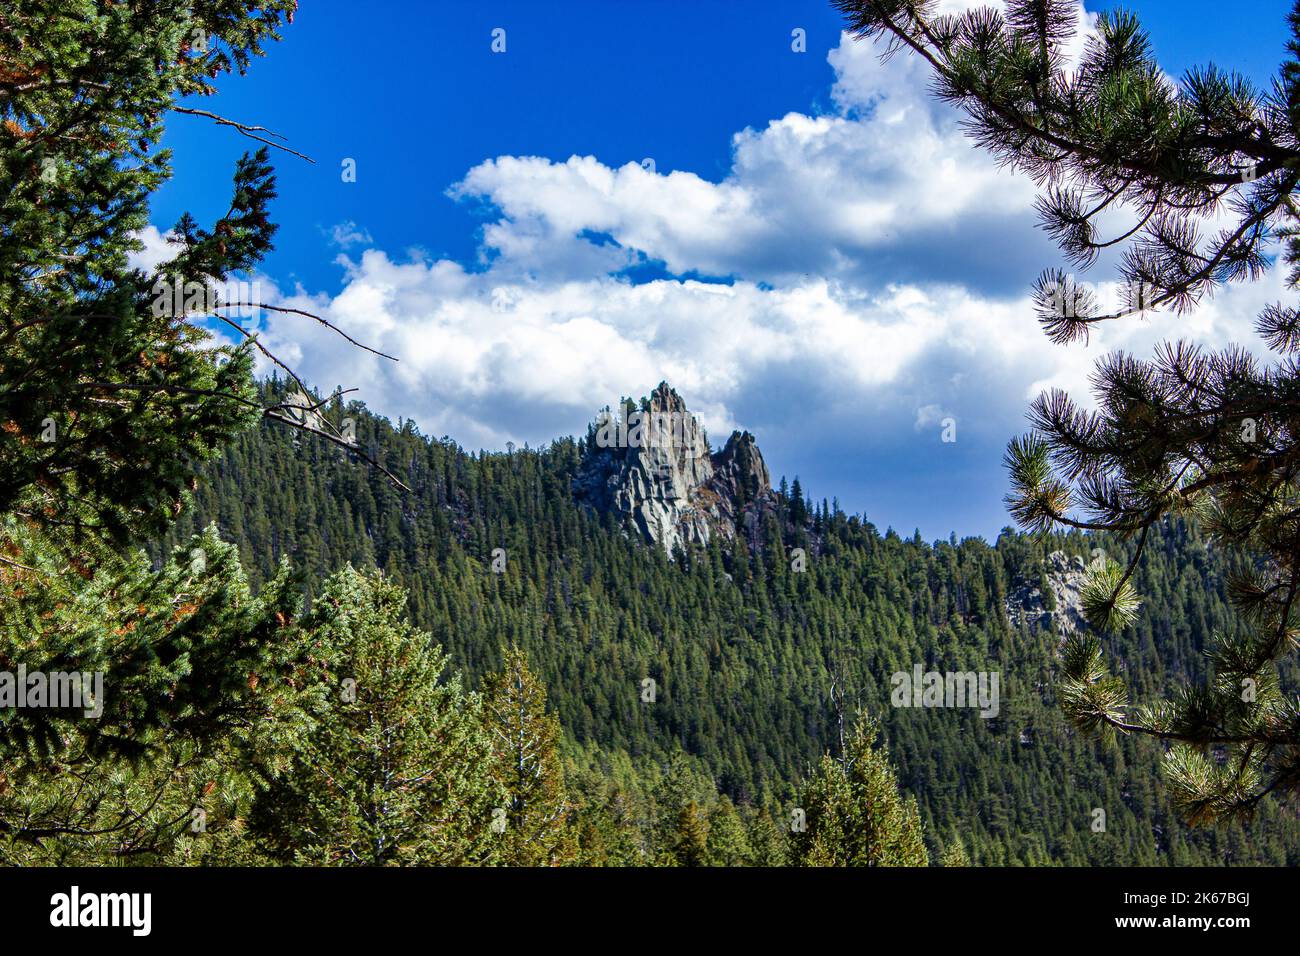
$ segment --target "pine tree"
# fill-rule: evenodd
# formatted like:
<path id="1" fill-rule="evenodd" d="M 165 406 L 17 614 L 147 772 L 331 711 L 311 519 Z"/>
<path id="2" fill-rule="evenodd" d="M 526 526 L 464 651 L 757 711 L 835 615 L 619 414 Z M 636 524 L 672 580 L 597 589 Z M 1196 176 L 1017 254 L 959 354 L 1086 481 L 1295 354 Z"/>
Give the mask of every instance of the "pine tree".
<path id="1" fill-rule="evenodd" d="M 1300 791 L 1300 703 L 1280 693 L 1277 666 L 1295 647 L 1300 609 L 1300 490 L 1295 429 L 1300 391 L 1300 307 L 1278 302 L 1260 313 L 1256 329 L 1278 360 L 1263 364 L 1237 346 L 1212 354 L 1187 341 L 1164 343 L 1150 361 L 1117 352 L 1098 362 L 1094 377 L 1096 411 L 1085 410 L 1059 389 L 1043 394 L 1030 408 L 1032 432 L 1012 442 L 1006 455 L 1013 483 L 1007 504 L 1022 527 L 1037 531 L 1060 527 L 1110 532 L 1136 542 L 1121 562 L 1113 552 L 1092 563 L 1084 606 L 1095 629 L 1119 631 L 1135 622 L 1141 606 L 1133 577 L 1151 533 L 1171 515 L 1194 516 L 1222 547 L 1239 553 L 1230 588 L 1239 622 L 1221 632 L 1205 682 L 1137 709 L 1128 682 L 1111 674 L 1098 637 L 1079 634 L 1066 645 L 1061 700 L 1068 715 L 1084 729 L 1143 735 L 1172 745 L 1165 770 L 1179 807 L 1193 823 L 1254 813 L 1266 794 Z M 1040 323 L 1053 342 L 1085 341 L 1094 326 L 1166 310 L 1184 314 L 1225 284 L 1257 279 L 1270 265 L 1271 246 L 1280 240 L 1290 289 L 1300 281 L 1300 129 L 1300 2 L 1292 8 L 1287 56 L 1270 90 L 1213 66 L 1190 69 L 1177 84 L 1169 83 L 1135 14 L 1105 11 L 1078 63 L 1068 62 L 1064 47 L 1076 30 L 1075 4 L 1061 0 L 1009 0 L 1005 14 L 984 10 L 942 17 L 930 0 L 836 0 L 854 33 L 914 51 L 931 65 L 938 95 L 964 109 L 979 145 L 1037 182 L 1041 220 L 1072 264 L 1085 269 L 1108 247 L 1120 247 L 1121 302 L 1112 308 L 1061 270 L 1044 271 L 1034 289 Z M 1131 223 L 1109 235 L 1101 233 L 1102 213 L 1126 212 Z"/>
<path id="2" fill-rule="evenodd" d="M 874 720 L 864 719 L 855 724 L 845 743 L 845 751 L 838 757 L 825 755 L 799 793 L 800 808 L 804 811 L 803 826 L 795 828 L 791 835 L 793 865 L 801 866 L 926 866 L 928 859 L 923 840 L 919 812 L 914 799 L 901 797 L 887 753 L 873 744 L 879 728 Z"/>
<path id="3" fill-rule="evenodd" d="M 792 485 L 790 495 L 790 521 L 797 528 L 802 528 L 808 519 L 808 511 L 802 486 L 798 477 L 796 476 Z"/>
<path id="4" fill-rule="evenodd" d="M 671 851 L 673 863 L 678 866 L 689 867 L 698 867 L 707 865 L 709 857 L 708 848 L 709 827 L 706 819 L 699 805 L 693 800 L 688 800 L 679 810 L 675 821 Z"/>
<path id="5" fill-rule="evenodd" d="M 281 575 L 254 601 L 234 556 L 211 535 L 190 544 L 155 573 L 131 549 L 164 533 L 190 499 L 201 466 L 259 416 L 278 416 L 258 403 L 251 370 L 254 350 L 275 359 L 228 317 L 234 303 L 213 291 L 232 276 L 246 274 L 271 247 L 274 178 L 265 149 L 237 161 L 227 211 L 207 229 L 185 214 L 173 230 L 171 259 L 147 275 L 127 262 L 149 220 L 149 199 L 170 175 L 169 152 L 157 148 L 167 112 L 196 114 L 268 143 L 250 128 L 179 103 L 184 96 L 211 96 L 222 73 L 244 72 L 296 7 L 295 1 L 160 0 L 150 4 L 33 1 L 0 9 L 0 424 L 0 668 L 102 675 L 107 709 L 98 723 L 46 708 L 0 715 L 5 776 L 21 782 L 20 807 L 0 807 L 0 831 L 74 857 L 93 848 L 136 857 L 166 852 L 179 821 L 161 822 L 179 788 L 193 784 L 229 795 L 245 786 L 209 779 L 215 754 L 272 725 L 273 700 L 291 701 L 291 625 L 297 602 Z M 205 326 L 205 316 L 238 333 L 237 345 L 218 344 Z"/>
<path id="6" fill-rule="evenodd" d="M 768 811 L 764 808 L 750 811 L 747 821 L 748 834 L 747 839 L 750 849 L 749 865 L 763 867 L 777 867 L 786 865 L 788 853 L 788 842 L 784 833 L 777 825 Z"/>
<path id="7" fill-rule="evenodd" d="M 364 574 L 347 567 L 328 581 L 302 626 L 331 663 L 334 679 L 330 694 L 314 711 L 315 726 L 297 748 L 292 767 L 261 800 L 256 817 L 257 829 L 272 855 L 286 861 L 331 865 L 458 864 L 492 862 L 498 853 L 492 827 L 505 795 L 491 773 L 492 756 L 479 696 L 463 691 L 459 674 L 439 683 L 449 659 L 426 635 L 404 622 L 404 593 L 377 572 Z"/>
<path id="8" fill-rule="evenodd" d="M 720 867 L 731 867 L 751 865 L 754 854 L 745 825 L 730 798 L 723 794 L 709 814 L 707 820 L 706 858 L 709 866 Z"/>
<path id="9" fill-rule="evenodd" d="M 567 816 L 569 808 L 558 748 L 561 732 L 558 720 L 546 710 L 546 691 L 528 668 L 526 655 L 513 643 L 505 650 L 502 670 L 484 679 L 482 691 L 485 723 L 493 754 L 493 772 L 505 795 L 498 856 L 505 865 L 534 866 L 558 865 L 572 860 L 575 850 Z"/>
<path id="10" fill-rule="evenodd" d="M 945 867 L 969 867 L 971 863 L 965 845 L 959 836 L 955 836 L 945 847 L 940 858 L 940 864 Z"/>
<path id="11" fill-rule="evenodd" d="M 148 198 L 169 176 L 168 152 L 157 150 L 163 117 L 185 93 L 211 94 L 211 79 L 232 69 L 244 70 L 293 7 L 292 0 L 265 3 L 163 2 L 149 5 L 35 2 L 0 13 L 0 166 L 6 186 L 0 206 L 0 364 L 6 372 L 0 394 L 0 505 L 7 562 L 14 564 L 16 525 L 41 531 L 45 545 L 68 557 L 83 554 L 86 539 L 120 544 L 135 535 L 158 533 L 181 505 L 196 467 L 257 414 L 250 378 L 252 346 L 214 347 L 198 321 L 210 303 L 206 285 L 252 267 L 270 246 L 275 227 L 266 216 L 275 184 L 264 150 L 237 163 L 229 211 L 207 231 L 186 215 L 178 225 L 173 259 L 150 276 L 129 267 L 126 254 L 141 247 L 136 233 L 148 224 Z"/>
<path id="12" fill-rule="evenodd" d="M 63 589 L 57 580 L 41 592 L 45 600 L 23 608 L 37 620 L 5 621 L 5 635 L 37 627 L 52 647 L 97 647 L 98 655 L 80 659 L 77 666 L 102 675 L 101 697 L 81 709 L 2 709 L 0 715 L 0 859 L 10 863 L 101 863 L 113 859 L 211 858 L 222 853 L 217 844 L 240 828 L 256 787 L 282 770 L 310 722 L 305 717 L 324 675 L 295 619 L 302 601 L 286 565 L 253 596 L 233 546 L 220 542 L 212 528 L 175 553 L 162 570 L 154 571 L 143 555 L 81 587 Z M 54 651 L 46 666 L 46 675 L 69 670 Z M 85 716 L 93 702 L 103 711 L 96 717 Z"/>

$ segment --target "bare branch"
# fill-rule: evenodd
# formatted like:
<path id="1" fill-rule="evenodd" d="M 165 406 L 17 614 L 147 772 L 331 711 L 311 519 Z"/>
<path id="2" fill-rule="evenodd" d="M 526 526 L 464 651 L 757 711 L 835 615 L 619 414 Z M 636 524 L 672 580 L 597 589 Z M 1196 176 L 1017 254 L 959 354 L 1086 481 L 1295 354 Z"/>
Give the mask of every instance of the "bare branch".
<path id="1" fill-rule="evenodd" d="M 283 140 L 285 137 L 264 127 L 241 123 L 218 115 L 209 111 L 173 105 L 169 108 L 175 112 L 204 117 L 214 120 L 218 125 L 229 126 L 237 130 L 240 134 L 304 159 L 314 165 L 316 160 L 287 146 L 256 134 L 264 131 L 268 136 Z"/>
<path id="2" fill-rule="evenodd" d="M 269 311 L 306 316 L 329 328 L 350 343 L 366 351 L 386 359 L 397 362 L 398 358 L 362 344 L 321 316 L 302 310 L 293 308 L 274 306 L 263 303 L 249 302 L 234 302 L 220 304 L 214 308 L 220 309 L 240 307 L 265 309 Z"/>

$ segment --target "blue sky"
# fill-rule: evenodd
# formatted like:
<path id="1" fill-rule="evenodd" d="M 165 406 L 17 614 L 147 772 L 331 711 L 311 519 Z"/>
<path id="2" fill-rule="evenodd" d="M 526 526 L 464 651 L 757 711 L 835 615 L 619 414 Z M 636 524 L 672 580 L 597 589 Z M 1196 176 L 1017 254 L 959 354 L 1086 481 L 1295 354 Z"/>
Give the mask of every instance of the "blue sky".
<path id="1" fill-rule="evenodd" d="M 280 43 L 205 108 L 279 131 L 317 164 L 279 155 L 278 240 L 258 277 L 278 300 L 325 312 L 359 337 L 403 357 L 397 369 L 355 354 L 305 322 L 268 321 L 262 336 L 320 387 L 357 386 L 370 407 L 475 448 L 544 440 L 581 429 L 598 407 L 669 379 L 720 442 L 732 426 L 754 430 L 775 475 L 800 476 L 807 491 L 906 533 L 995 535 L 1004 524 L 1002 448 L 1021 428 L 1027 398 L 1046 383 L 1084 391 L 1089 363 L 1110 347 L 1145 353 L 1161 337 L 1184 334 L 1211 345 L 1246 340 L 1255 309 L 1276 292 L 1276 279 L 1220 297 L 1191 319 L 1164 318 L 1117 332 L 1085 351 L 1045 343 L 1024 296 L 1038 270 L 1061 261 L 1034 226 L 1032 185 L 999 171 L 965 142 L 951 112 L 924 96 L 924 71 L 905 57 L 882 66 L 868 46 L 843 39 L 829 3 L 736 3 L 732 2 L 345 3 L 306 3 Z M 1283 55 L 1286 0 L 1251 0 L 1248 14 L 1199 0 L 1135 3 L 1168 74 L 1210 61 L 1266 83 Z M 224 212 L 230 169 L 249 142 L 195 117 L 175 116 L 167 135 L 178 173 L 155 202 L 154 225 L 164 231 L 185 208 L 206 219 Z M 791 50 L 794 29 L 806 31 L 806 53 Z M 947 418 L 956 421 L 957 442 L 940 441 Z M 343 160 L 356 160 L 356 182 L 342 181 Z M 505 30 L 505 53 L 490 49 L 496 28 Z"/>

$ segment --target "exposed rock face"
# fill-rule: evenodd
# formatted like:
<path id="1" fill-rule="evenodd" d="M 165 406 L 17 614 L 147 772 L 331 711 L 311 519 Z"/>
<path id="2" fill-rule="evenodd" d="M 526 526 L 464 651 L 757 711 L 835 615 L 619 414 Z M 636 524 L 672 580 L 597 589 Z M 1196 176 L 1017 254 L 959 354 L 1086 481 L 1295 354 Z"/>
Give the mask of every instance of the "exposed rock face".
<path id="1" fill-rule="evenodd" d="M 768 469 L 752 434 L 734 430 L 723 449 L 712 456 L 713 476 L 702 491 L 701 497 L 713 524 L 727 539 L 742 531 L 752 538 L 757 534 L 763 513 L 775 506 Z"/>
<path id="2" fill-rule="evenodd" d="M 679 395 L 664 382 L 651 395 L 627 415 L 608 415 L 600 418 L 589 435 L 586 456 L 574 484 L 574 496 L 601 510 L 618 514 L 639 533 L 672 553 L 675 548 L 707 543 L 715 533 L 730 538 L 741 528 L 755 527 L 758 513 L 771 499 L 770 475 L 752 435 L 734 431 L 722 451 L 712 454 L 700 426 Z"/>
<path id="3" fill-rule="evenodd" d="M 329 431 L 328 424 L 318 410 L 320 403 L 295 389 L 289 389 L 282 400 L 286 408 L 284 413 L 286 417 L 300 424 L 323 431 Z"/>
<path id="4" fill-rule="evenodd" d="M 713 456 L 714 475 L 713 480 L 716 486 L 727 491 L 730 499 L 744 503 L 752 502 L 771 489 L 770 473 L 751 433 L 734 431 L 721 451 Z"/>
<path id="5" fill-rule="evenodd" d="M 1083 629 L 1086 625 L 1082 610 L 1080 591 L 1086 577 L 1086 567 L 1082 558 L 1077 556 L 1071 558 L 1059 550 L 1048 555 L 1045 568 L 1047 584 L 1054 598 L 1055 610 L 1047 610 L 1044 596 L 1036 582 L 1022 582 L 1007 595 L 1006 606 L 1008 618 L 1013 627 L 1023 622 L 1044 627 L 1055 621 L 1059 633 L 1066 634 Z"/>

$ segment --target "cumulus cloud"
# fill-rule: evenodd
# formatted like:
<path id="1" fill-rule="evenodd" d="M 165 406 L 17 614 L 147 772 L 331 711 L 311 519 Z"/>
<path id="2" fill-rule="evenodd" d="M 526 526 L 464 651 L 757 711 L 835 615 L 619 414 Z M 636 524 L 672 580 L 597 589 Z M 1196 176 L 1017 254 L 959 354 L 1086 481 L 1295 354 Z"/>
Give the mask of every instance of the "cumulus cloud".
<path id="1" fill-rule="evenodd" d="M 1260 307 L 1281 294 L 1282 275 L 1274 273 L 1263 283 L 1231 290 L 1182 319 L 1161 315 L 1102 326 L 1089 346 L 1055 347 L 1036 328 L 1028 298 L 993 299 L 958 286 L 893 284 L 872 292 L 821 278 L 774 289 L 746 281 L 724 284 L 671 280 L 634 284 L 610 276 L 557 283 L 507 283 L 491 272 L 471 272 L 447 260 L 394 262 L 383 251 L 367 250 L 358 261 L 347 260 L 346 288 L 334 298 L 298 294 L 277 297 L 286 305 L 320 312 L 367 344 L 402 358 L 397 365 L 357 351 L 327 330 L 291 316 L 269 317 L 262 338 L 325 387 L 362 383 L 368 401 L 386 412 L 416 417 L 432 434 L 449 434 L 469 445 L 498 448 L 508 440 L 537 442 L 582 428 L 595 410 L 627 394 L 642 395 L 665 377 L 683 393 L 714 435 L 738 427 L 796 430 L 812 418 L 854 407 L 879 413 L 874 427 L 910 429 L 957 413 L 964 422 L 989 422 L 1005 437 L 1027 399 L 1046 387 L 1064 387 L 1084 397 L 1093 361 L 1106 351 L 1120 347 L 1144 356 L 1161 339 L 1178 334 L 1213 347 L 1249 339 L 1250 322 Z"/>
<path id="2" fill-rule="evenodd" d="M 593 156 L 574 156 L 562 162 L 539 157 L 498 157 L 479 164 L 449 190 L 453 197 L 482 202 L 500 215 L 483 229 L 484 253 L 500 272 L 552 276 L 559 262 L 568 263 L 572 274 L 618 270 L 641 257 L 659 262 L 676 275 L 738 276 L 776 284 L 794 283 L 808 275 L 861 283 L 923 278 L 981 284 L 1006 281 L 1010 265 L 1039 263 L 1050 247 L 1039 234 L 1018 228 L 1032 211 L 1034 187 L 974 148 L 959 129 L 957 113 L 930 98 L 923 65 L 911 57 L 881 64 L 875 45 L 846 39 L 829 54 L 837 78 L 832 93 L 833 110 L 823 115 L 792 113 L 734 135 L 732 169 L 716 184 L 688 171 L 657 172 L 634 163 L 612 168 Z M 990 234 L 1006 236 L 996 244 L 987 241 Z"/>
<path id="3" fill-rule="evenodd" d="M 734 276 L 780 284 L 815 275 L 862 283 L 918 279 L 948 281 L 1005 292 L 1051 256 L 1051 244 L 1038 232 L 1021 228 L 1033 209 L 1034 184 L 1003 169 L 962 134 L 959 113 L 929 96 L 929 67 L 918 58 L 904 55 L 882 64 L 879 45 L 845 38 L 828 56 L 836 75 L 829 111 L 819 114 L 792 113 L 734 134 L 732 168 L 718 183 L 681 169 L 662 174 L 635 162 L 612 168 L 593 156 L 573 156 L 564 161 L 525 156 L 500 156 L 477 165 L 448 191 L 453 197 L 481 202 L 500 215 L 484 228 L 484 255 L 499 269 L 541 276 L 569 264 L 573 274 L 618 270 L 642 257 L 663 263 L 671 273 Z M 1078 6 L 1078 26 L 1066 57 L 1079 56 L 1096 18 Z M 948 2 L 942 12 L 956 12 L 966 4 Z"/>
<path id="4" fill-rule="evenodd" d="M 1117 347 L 1146 355 L 1161 338 L 1184 335 L 1212 347 L 1251 340 L 1252 317 L 1281 291 L 1281 277 L 1228 291 L 1189 317 L 1120 322 L 1098 330 L 1089 346 L 1053 346 L 1038 330 L 1026 292 L 1037 270 L 1060 259 L 1034 225 L 1032 184 L 1000 168 L 965 139 L 954 111 L 929 97 L 926 72 L 907 55 L 882 65 L 873 46 L 845 37 L 829 56 L 835 75 L 830 111 L 791 114 L 734 135 L 732 166 L 716 183 L 690 171 L 607 165 L 597 157 L 499 156 L 474 166 L 449 192 L 488 209 L 479 262 L 393 257 L 375 248 L 339 256 L 346 280 L 337 296 L 271 291 L 273 301 L 321 313 L 363 342 L 401 358 L 397 365 L 359 351 L 308 320 L 275 314 L 260 324 L 263 341 L 323 389 L 360 384 L 365 401 L 386 415 L 414 417 L 428 435 L 449 435 L 470 448 L 539 442 L 581 431 L 597 409 L 625 395 L 642 396 L 663 378 L 677 387 L 717 441 L 736 426 L 756 431 L 776 473 L 814 475 L 846 489 L 867 473 L 877 482 L 850 505 L 872 512 L 872 496 L 888 497 L 879 462 L 888 461 L 901 488 L 910 469 L 944 481 L 934 455 L 976 454 L 993 468 L 1008 437 L 1022 429 L 1025 401 L 1045 387 L 1066 387 L 1083 398 L 1094 360 Z M 993 479 L 977 490 L 954 470 L 949 495 L 984 495 L 993 515 L 1002 487 Z M 961 422 L 961 440 L 939 452 L 935 423 L 952 416 Z M 669 277 L 633 282 L 623 270 L 644 260 L 661 263 Z M 334 229 L 342 247 L 371 243 L 352 222 Z M 1079 49 L 1092 21 L 1080 8 Z"/>

